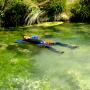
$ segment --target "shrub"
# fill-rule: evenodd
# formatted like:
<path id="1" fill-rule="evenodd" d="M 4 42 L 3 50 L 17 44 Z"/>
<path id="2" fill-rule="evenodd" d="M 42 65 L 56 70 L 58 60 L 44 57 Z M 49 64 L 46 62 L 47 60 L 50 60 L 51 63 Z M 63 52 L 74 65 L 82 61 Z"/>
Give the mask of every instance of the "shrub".
<path id="1" fill-rule="evenodd" d="M 49 21 L 54 21 L 54 16 L 57 14 L 61 13 L 63 10 L 64 12 L 66 0 L 62 0 L 64 1 L 60 0 L 56 1 L 58 0 L 52 0 L 50 1 L 46 4 L 46 5 L 41 8 L 42 10 L 46 11 L 47 14 L 49 18 Z"/>
<path id="2" fill-rule="evenodd" d="M 90 8 L 89 4 L 90 4 L 89 0 L 83 0 L 78 3 L 80 4 L 75 4 L 75 5 L 71 10 L 72 15 L 73 14 L 71 18 L 71 21 L 82 22 L 90 22 L 89 19 L 90 21 Z"/>
<path id="3" fill-rule="evenodd" d="M 28 6 L 27 6 L 23 3 L 16 3 L 15 5 L 5 11 L 4 15 L 3 20 L 4 23 L 2 24 L 6 27 L 11 27 L 20 26 L 25 24 L 25 19 L 27 15 L 30 11 L 29 9 L 28 11 Z"/>

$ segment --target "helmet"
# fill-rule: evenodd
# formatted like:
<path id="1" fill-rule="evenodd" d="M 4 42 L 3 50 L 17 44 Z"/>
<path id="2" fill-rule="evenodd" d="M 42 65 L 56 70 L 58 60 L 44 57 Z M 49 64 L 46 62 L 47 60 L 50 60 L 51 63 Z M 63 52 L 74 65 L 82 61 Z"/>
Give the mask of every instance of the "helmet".
<path id="1" fill-rule="evenodd" d="M 30 38 L 34 39 L 38 39 L 38 36 L 33 36 Z"/>

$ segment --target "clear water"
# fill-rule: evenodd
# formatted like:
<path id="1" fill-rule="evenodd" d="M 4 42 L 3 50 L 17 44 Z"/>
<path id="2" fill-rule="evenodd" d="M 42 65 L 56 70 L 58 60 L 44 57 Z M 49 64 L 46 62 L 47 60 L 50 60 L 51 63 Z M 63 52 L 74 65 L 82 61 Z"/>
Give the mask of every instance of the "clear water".
<path id="1" fill-rule="evenodd" d="M 51 26 L 53 27 L 39 27 L 41 26 L 26 28 L 21 28 L 20 31 L 0 31 L 0 56 L 0 63 L 1 67 L 0 67 L 2 74 L 0 74 L 0 79 L 3 75 L 3 77 L 4 78 L 0 81 L 4 83 L 4 81 L 2 80 L 8 80 L 4 77 L 11 78 L 13 75 L 14 79 L 17 75 L 23 79 L 16 80 L 16 78 L 14 81 L 11 79 L 7 82 L 10 83 L 11 81 L 10 87 L 13 87 L 13 90 L 16 88 L 18 88 L 18 90 L 24 90 L 23 88 L 27 88 L 25 90 L 90 90 L 90 24 L 74 23 L 66 23 L 66 24 Z M 45 39 L 49 39 L 55 41 L 60 41 L 64 43 L 66 43 L 70 45 L 78 45 L 79 47 L 73 50 L 68 48 L 58 46 L 54 46 L 52 47 L 60 51 L 64 51 L 64 53 L 62 54 L 58 54 L 49 50 L 43 48 L 39 48 L 35 46 L 23 45 L 19 46 L 13 43 L 13 42 L 19 38 L 21 38 L 23 33 L 25 33 L 31 35 L 38 35 Z M 32 82 L 35 82 L 32 89 L 27 85 L 30 84 L 30 86 Z M 4 85 L 9 85 L 7 84 L 0 84 L 2 87 L 0 86 L 2 90 L 3 90 Z M 19 30 L 19 28 L 11 29 L 9 30 Z M 7 87 L 9 88 L 5 90 L 12 90 L 12 88 Z M 49 83 L 43 83 L 45 82 L 41 80 L 44 80 L 48 82 Z M 10 59 L 10 62 L 12 58 L 12 63 L 9 63 L 8 63 Z M 4 65 L 7 64 L 7 66 L 1 66 Z M 17 85 L 17 81 L 20 83 L 18 84 Z M 31 74 L 29 76 L 29 73 L 33 73 Z M 39 86 L 37 87 L 35 89 L 35 86 Z M 4 74 L 7 73 L 7 75 Z M 40 80 L 41 82 L 41 83 L 39 82 Z M 39 83 L 38 85 L 36 84 Z M 32 54 L 31 52 L 32 50 Z M 32 57 L 32 61 L 31 59 Z M 21 84 L 21 88 L 20 86 Z"/>
<path id="2" fill-rule="evenodd" d="M 72 50 L 71 49 L 58 46 L 55 46 L 53 47 L 60 51 L 64 51 L 64 54 L 57 54 L 48 50 L 42 50 L 42 52 L 37 55 L 35 55 L 36 67 L 42 72 L 40 72 L 42 76 L 49 79 L 51 83 L 53 88 L 57 87 L 62 90 L 89 90 L 90 88 L 90 57 L 90 29 L 89 31 L 90 25 L 82 24 L 65 24 L 60 27 L 59 25 L 59 28 L 66 30 L 68 33 L 69 29 L 72 37 L 68 37 L 68 34 L 67 37 L 57 38 L 50 38 L 55 41 L 59 41 L 70 44 L 71 45 L 78 45 L 79 47 L 79 48 Z M 59 32 L 55 33 L 58 34 L 58 33 Z M 62 33 L 63 35 L 63 32 Z"/>

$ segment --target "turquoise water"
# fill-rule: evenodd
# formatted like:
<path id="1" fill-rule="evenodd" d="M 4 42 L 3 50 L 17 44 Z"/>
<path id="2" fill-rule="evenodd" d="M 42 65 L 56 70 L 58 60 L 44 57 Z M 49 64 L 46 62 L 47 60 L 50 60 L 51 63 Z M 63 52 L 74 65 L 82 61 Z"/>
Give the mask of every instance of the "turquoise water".
<path id="1" fill-rule="evenodd" d="M 25 28 L 17 28 L 7 29 L 6 31 L 2 30 L 0 32 L 0 72 L 1 70 L 0 77 L 0 90 L 90 90 L 90 26 L 89 24 L 75 23 L 67 23 L 65 24 L 52 26 L 50 27 L 37 26 Z M 52 47 L 56 49 L 59 51 L 64 51 L 64 53 L 62 54 L 58 54 L 44 48 L 39 48 L 35 46 L 31 45 L 18 45 L 14 43 L 15 40 L 20 39 L 21 39 L 24 32 L 24 34 L 33 35 L 37 35 L 41 37 L 43 39 L 56 41 L 60 41 L 64 43 L 66 43 L 70 45 L 78 45 L 79 47 L 75 49 L 71 49 L 59 46 L 54 46 Z"/>

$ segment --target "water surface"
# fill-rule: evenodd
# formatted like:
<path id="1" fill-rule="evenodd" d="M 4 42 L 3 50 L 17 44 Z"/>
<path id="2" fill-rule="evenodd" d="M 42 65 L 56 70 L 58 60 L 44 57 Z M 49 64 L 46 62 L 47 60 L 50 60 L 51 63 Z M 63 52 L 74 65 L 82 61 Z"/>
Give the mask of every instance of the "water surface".
<path id="1" fill-rule="evenodd" d="M 3 83 L 0 83 L 0 88 L 3 90 L 3 88 L 6 90 L 15 90 L 15 88 L 18 88 L 18 90 L 23 90 L 24 87 L 25 89 L 26 90 L 90 90 L 90 24 L 78 23 L 63 23 L 65 24 L 47 27 L 39 26 L 34 26 L 26 28 L 14 28 L 3 30 L 0 31 L 0 72 L 1 70 L 0 77 L 0 81 Z M 59 46 L 54 46 L 52 47 L 60 51 L 64 51 L 64 53 L 62 54 L 58 54 L 44 48 L 39 48 L 35 46 L 31 45 L 25 45 L 20 44 L 20 45 L 14 43 L 15 40 L 20 39 L 21 39 L 23 34 L 33 35 L 37 35 L 41 37 L 43 40 L 46 39 L 52 40 L 54 41 L 58 41 L 69 44 L 70 45 L 78 45 L 79 47 L 75 49 L 71 49 Z"/>

